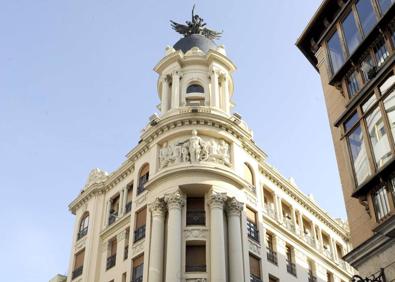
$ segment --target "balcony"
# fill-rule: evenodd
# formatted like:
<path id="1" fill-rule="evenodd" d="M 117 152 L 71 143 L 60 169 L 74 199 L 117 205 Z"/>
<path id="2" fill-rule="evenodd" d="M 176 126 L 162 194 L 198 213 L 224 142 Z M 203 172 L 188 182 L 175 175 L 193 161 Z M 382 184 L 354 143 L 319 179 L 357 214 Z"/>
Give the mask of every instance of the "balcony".
<path id="1" fill-rule="evenodd" d="M 79 267 L 74 270 L 73 269 L 72 275 L 72 279 L 74 279 L 82 275 L 83 271 L 83 266 Z"/>
<path id="2" fill-rule="evenodd" d="M 145 237 L 146 226 L 144 225 L 138 228 L 134 231 L 134 242 L 136 242 L 140 240 Z"/>
<path id="3" fill-rule="evenodd" d="M 206 265 L 186 265 L 185 267 L 185 271 L 188 272 L 206 272 Z"/>
<path id="4" fill-rule="evenodd" d="M 141 275 L 140 277 L 132 278 L 131 282 L 143 282 L 143 278 Z"/>
<path id="5" fill-rule="evenodd" d="M 138 195 L 145 191 L 145 187 L 144 186 L 145 182 L 143 183 L 139 183 L 139 185 L 137 187 L 137 195 Z"/>
<path id="6" fill-rule="evenodd" d="M 309 271 L 308 280 L 308 282 L 317 282 L 317 277 L 313 275 L 312 271 Z"/>
<path id="7" fill-rule="evenodd" d="M 276 265 L 278 265 L 277 254 L 276 252 L 271 249 L 267 248 L 267 260 L 272 263 Z"/>
<path id="8" fill-rule="evenodd" d="M 296 234 L 296 229 L 294 224 L 291 219 L 287 218 L 285 218 L 284 221 L 284 225 L 286 228 L 287 229 L 293 233 Z"/>
<path id="9" fill-rule="evenodd" d="M 314 238 L 310 235 L 306 234 L 303 234 L 303 240 L 312 247 L 314 247 L 315 249 L 316 246 Z"/>
<path id="10" fill-rule="evenodd" d="M 287 260 L 287 272 L 295 276 L 296 276 L 296 267 L 295 263 L 291 262 Z"/>
<path id="11" fill-rule="evenodd" d="M 189 210 L 188 212 L 187 210 L 186 220 L 186 224 L 189 225 L 205 225 L 205 211 L 203 210 Z"/>
<path id="12" fill-rule="evenodd" d="M 129 213 L 131 210 L 132 206 L 132 202 L 128 202 L 125 206 L 125 213 Z"/>
<path id="13" fill-rule="evenodd" d="M 250 282 L 262 282 L 261 278 L 254 275 L 255 274 L 250 274 Z"/>
<path id="14" fill-rule="evenodd" d="M 265 204 L 264 207 L 264 212 L 271 218 L 275 220 L 276 220 L 276 213 L 274 207 L 268 204 Z"/>
<path id="15" fill-rule="evenodd" d="M 248 237 L 256 241 L 257 242 L 259 242 L 259 232 L 256 225 L 254 223 L 247 221 L 247 229 Z"/>
<path id="16" fill-rule="evenodd" d="M 88 229 L 88 227 L 85 227 L 85 228 L 79 231 L 77 235 L 77 240 L 81 239 L 82 238 L 87 235 Z"/>
<path id="17" fill-rule="evenodd" d="M 118 213 L 117 212 L 114 212 L 110 213 L 108 220 L 108 225 L 109 225 L 113 224 L 116 220 L 118 216 Z"/>
<path id="18" fill-rule="evenodd" d="M 124 259 L 125 261 L 128 257 L 128 252 L 129 246 L 125 246 L 124 251 Z"/>
<path id="19" fill-rule="evenodd" d="M 329 248 L 327 247 L 326 249 L 324 246 L 323 251 L 324 255 L 331 259 L 333 258 L 332 254 Z"/>
<path id="20" fill-rule="evenodd" d="M 107 270 L 115 266 L 116 262 L 116 254 L 113 255 L 107 258 L 106 266 L 106 270 Z"/>

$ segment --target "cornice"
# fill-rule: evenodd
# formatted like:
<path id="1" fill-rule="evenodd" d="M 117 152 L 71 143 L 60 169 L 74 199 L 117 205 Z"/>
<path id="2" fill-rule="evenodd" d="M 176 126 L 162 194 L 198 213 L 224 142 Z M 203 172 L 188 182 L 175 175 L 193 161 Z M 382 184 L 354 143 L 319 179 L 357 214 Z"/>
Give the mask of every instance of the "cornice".
<path id="1" fill-rule="evenodd" d="M 291 185 L 283 176 L 267 163 L 263 163 L 260 167 L 260 172 L 266 176 L 270 181 L 285 192 L 301 205 L 306 208 L 309 212 L 315 216 L 328 226 L 331 230 L 335 232 L 342 237 L 345 241 L 349 241 L 350 236 L 348 231 L 346 230 L 339 224 L 333 219 L 323 210 L 306 195 L 300 190 Z"/>

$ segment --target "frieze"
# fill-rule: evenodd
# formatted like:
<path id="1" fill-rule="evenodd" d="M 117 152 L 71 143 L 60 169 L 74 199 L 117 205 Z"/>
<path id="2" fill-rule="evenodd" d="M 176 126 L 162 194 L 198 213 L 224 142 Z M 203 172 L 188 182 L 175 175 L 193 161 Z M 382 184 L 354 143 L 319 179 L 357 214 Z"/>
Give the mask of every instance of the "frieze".
<path id="1" fill-rule="evenodd" d="M 212 162 L 230 166 L 230 145 L 224 140 L 215 138 L 198 136 L 197 130 L 192 130 L 192 135 L 188 138 L 177 139 L 170 142 L 165 142 L 159 152 L 159 157 L 160 169 L 176 164 L 187 163 L 208 162 Z"/>
<path id="2" fill-rule="evenodd" d="M 249 251 L 254 253 L 258 255 L 261 255 L 261 246 L 250 240 L 249 241 Z"/>
<path id="3" fill-rule="evenodd" d="M 87 239 L 86 235 L 84 238 L 82 238 L 76 242 L 75 247 L 75 252 L 77 252 L 84 247 Z"/>
<path id="4" fill-rule="evenodd" d="M 145 241 L 144 239 L 140 241 L 134 245 L 133 244 L 132 251 L 133 256 L 135 256 L 144 251 L 144 245 Z"/>
<path id="5" fill-rule="evenodd" d="M 186 228 L 184 231 L 185 240 L 203 240 L 207 239 L 208 232 L 207 228 L 199 227 L 193 227 L 191 228 Z"/>

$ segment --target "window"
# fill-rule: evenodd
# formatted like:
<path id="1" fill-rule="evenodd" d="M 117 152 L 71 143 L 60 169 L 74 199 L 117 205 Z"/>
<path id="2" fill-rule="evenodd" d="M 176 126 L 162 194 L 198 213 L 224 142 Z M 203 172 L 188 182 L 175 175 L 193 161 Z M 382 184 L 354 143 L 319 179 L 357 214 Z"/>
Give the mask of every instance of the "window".
<path id="1" fill-rule="evenodd" d="M 83 237 L 87 234 L 88 230 L 89 222 L 89 213 L 87 212 L 85 212 L 82 217 L 80 221 L 79 230 L 77 236 L 77 240 L 81 239 Z"/>
<path id="2" fill-rule="evenodd" d="M 279 282 L 279 279 L 276 277 L 270 274 L 269 275 L 269 282 Z"/>
<path id="3" fill-rule="evenodd" d="M 375 192 L 373 194 L 373 202 L 377 221 L 381 221 L 390 211 L 387 192 L 385 186 L 383 186 Z"/>
<path id="4" fill-rule="evenodd" d="M 130 232 L 130 228 L 127 228 L 125 232 L 125 240 L 124 255 L 124 259 L 125 261 L 128 257 L 129 243 Z"/>
<path id="5" fill-rule="evenodd" d="M 243 171 L 244 175 L 244 179 L 249 183 L 252 185 L 254 185 L 254 182 L 253 175 L 252 171 L 250 167 L 247 163 L 244 163 Z"/>
<path id="6" fill-rule="evenodd" d="M 127 192 L 125 208 L 125 212 L 127 213 L 131 211 L 132 205 L 133 189 L 133 182 L 131 183 L 127 186 Z"/>
<path id="7" fill-rule="evenodd" d="M 267 256 L 267 260 L 276 265 L 277 265 L 277 254 L 274 250 L 274 237 L 271 232 L 267 232 L 266 235 L 266 240 Z"/>
<path id="8" fill-rule="evenodd" d="M 363 32 L 364 32 L 365 36 L 370 32 L 375 25 L 377 20 L 372 6 L 371 0 L 359 0 L 356 5 L 357 10 L 359 15 L 359 17 Z"/>
<path id="9" fill-rule="evenodd" d="M 252 210 L 247 207 L 246 211 L 247 217 L 247 227 L 248 237 L 258 242 L 259 242 L 259 232 L 257 226 L 257 217 L 256 212 Z"/>
<path id="10" fill-rule="evenodd" d="M 337 32 L 335 32 L 329 40 L 328 43 L 328 50 L 331 63 L 332 73 L 333 74 L 335 74 L 340 68 L 344 63 L 344 57 L 340 41 L 339 36 Z"/>
<path id="11" fill-rule="evenodd" d="M 137 212 L 136 211 L 136 216 L 134 236 L 134 242 L 135 242 L 145 237 L 146 219 L 146 207 L 144 207 L 144 208 Z"/>
<path id="12" fill-rule="evenodd" d="M 351 55 L 358 46 L 362 39 L 362 37 L 357 28 L 357 27 L 352 9 L 345 19 L 342 24 L 344 35 L 349 54 Z"/>
<path id="13" fill-rule="evenodd" d="M 189 225 L 205 225 L 205 214 L 204 203 L 204 199 L 203 197 L 197 198 L 189 198 L 188 196 L 187 201 L 187 213 L 186 224 Z"/>
<path id="14" fill-rule="evenodd" d="M 120 200 L 119 193 L 118 195 L 114 197 L 114 198 L 110 200 L 110 207 L 108 223 L 109 225 L 113 224 L 116 220 L 118 216 L 119 206 Z"/>
<path id="15" fill-rule="evenodd" d="M 331 272 L 327 271 L 327 282 L 334 282 L 333 275 Z"/>
<path id="16" fill-rule="evenodd" d="M 287 268 L 287 272 L 295 276 L 296 276 L 296 265 L 294 261 L 295 261 L 294 254 L 294 248 L 291 246 L 287 244 L 286 247 L 286 256 Z"/>
<path id="17" fill-rule="evenodd" d="M 308 259 L 308 282 L 315 282 L 317 281 L 317 277 L 315 275 L 315 266 L 314 262 L 310 259 Z"/>
<path id="18" fill-rule="evenodd" d="M 361 70 L 363 74 L 364 82 L 366 83 L 368 82 L 375 76 L 376 72 L 376 68 L 373 62 L 372 57 L 368 54 L 363 60 L 361 64 Z"/>
<path id="19" fill-rule="evenodd" d="M 381 9 L 381 13 L 383 14 L 390 8 L 394 1 L 395 0 L 378 0 L 379 5 Z"/>
<path id="20" fill-rule="evenodd" d="M 206 250 L 205 245 L 187 245 L 186 248 L 186 260 L 185 271 L 188 272 L 206 272 Z"/>
<path id="21" fill-rule="evenodd" d="M 143 280 L 143 275 L 144 259 L 144 255 L 140 255 L 139 257 L 133 259 L 132 264 L 132 278 L 131 282 L 142 282 Z"/>
<path id="22" fill-rule="evenodd" d="M 122 282 L 126 282 L 127 280 L 127 276 L 126 272 L 122 274 Z"/>
<path id="23" fill-rule="evenodd" d="M 347 87 L 349 98 L 352 98 L 359 90 L 359 85 L 357 77 L 358 74 L 357 71 L 353 71 L 349 76 L 348 74 L 347 81 Z"/>
<path id="24" fill-rule="evenodd" d="M 74 260 L 74 265 L 72 273 L 72 279 L 74 279 L 78 277 L 83 274 L 83 269 L 84 257 L 85 249 L 83 249 L 75 255 Z"/>
<path id="25" fill-rule="evenodd" d="M 389 53 L 385 45 L 385 41 L 383 37 L 380 37 L 375 43 L 373 47 L 373 49 L 376 59 L 378 68 L 379 67 L 385 62 L 385 60 L 389 57 Z"/>
<path id="26" fill-rule="evenodd" d="M 260 263 L 260 259 L 251 254 L 249 254 L 250 275 L 250 282 L 261 282 L 261 276 Z"/>
<path id="27" fill-rule="evenodd" d="M 204 89 L 201 85 L 197 84 L 192 84 L 187 87 L 186 93 L 204 93 Z"/>
<path id="28" fill-rule="evenodd" d="M 107 255 L 106 270 L 107 270 L 115 266 L 116 262 L 117 241 L 116 237 L 115 237 L 108 242 L 108 250 Z"/>
<path id="29" fill-rule="evenodd" d="M 142 193 L 145 189 L 144 185 L 145 185 L 146 181 L 147 183 L 149 179 L 149 166 L 150 165 L 146 164 L 141 168 L 139 176 L 139 181 L 137 189 L 137 193 L 138 195 Z"/>

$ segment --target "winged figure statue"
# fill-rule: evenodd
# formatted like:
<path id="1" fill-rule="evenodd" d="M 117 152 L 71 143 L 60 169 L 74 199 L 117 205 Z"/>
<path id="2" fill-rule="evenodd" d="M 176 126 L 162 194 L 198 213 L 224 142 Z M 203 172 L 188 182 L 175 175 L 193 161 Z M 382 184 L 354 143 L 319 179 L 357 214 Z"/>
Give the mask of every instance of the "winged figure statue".
<path id="1" fill-rule="evenodd" d="M 195 6 L 194 4 L 192 11 L 192 21 L 186 21 L 186 25 L 177 23 L 178 22 L 170 21 L 171 25 L 174 30 L 183 35 L 186 37 L 191 35 L 194 34 L 200 34 L 212 40 L 220 38 L 222 32 L 219 32 L 206 28 L 206 24 L 203 19 L 199 15 L 195 15 L 194 12 Z"/>

